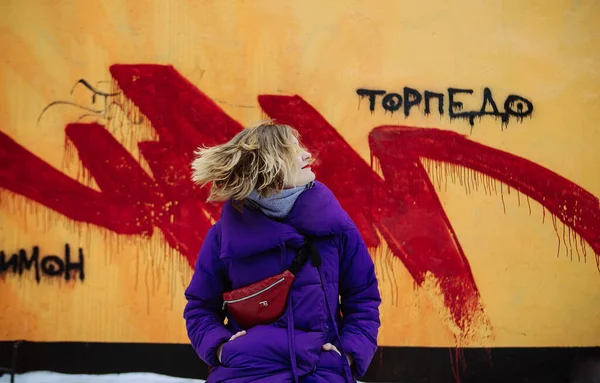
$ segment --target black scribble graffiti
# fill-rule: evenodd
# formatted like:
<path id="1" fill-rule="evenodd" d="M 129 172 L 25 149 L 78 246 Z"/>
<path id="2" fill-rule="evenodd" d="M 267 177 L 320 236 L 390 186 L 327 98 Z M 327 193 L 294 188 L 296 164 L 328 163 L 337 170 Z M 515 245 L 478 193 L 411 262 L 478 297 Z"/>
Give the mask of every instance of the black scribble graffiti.
<path id="1" fill-rule="evenodd" d="M 91 91 L 92 91 L 92 103 L 95 103 L 96 99 L 96 95 L 97 97 L 99 95 L 104 97 L 106 103 L 109 97 L 113 97 L 117 96 L 121 94 L 121 92 L 110 93 L 104 92 L 98 90 L 92 86 L 84 79 L 80 79 L 73 87 L 71 91 L 71 96 L 79 84 L 81 84 Z"/>
<path id="2" fill-rule="evenodd" d="M 47 105 L 42 111 L 40 115 L 37 120 L 37 122 L 38 126 L 41 120 L 41 119 L 46 111 L 50 108 L 54 106 L 61 105 L 68 105 L 94 113 L 94 115 L 98 115 L 102 114 L 103 110 L 98 110 L 89 108 L 70 101 L 54 101 Z M 90 114 L 87 114 L 83 116 L 86 116 Z"/>
<path id="3" fill-rule="evenodd" d="M 73 95 L 74 91 L 80 84 L 92 92 L 91 99 L 91 104 L 96 106 L 97 98 L 101 97 L 103 101 L 103 108 L 96 108 L 79 104 L 71 101 L 60 100 L 52 102 L 45 107 L 40 114 L 37 120 L 38 126 L 44 114 L 52 107 L 60 105 L 66 105 L 81 109 L 84 113 L 77 118 L 77 123 L 86 118 L 92 118 L 95 120 L 104 119 L 110 122 L 116 115 L 115 109 L 122 111 L 128 121 L 133 125 L 139 125 L 144 122 L 144 118 L 140 115 L 134 118 L 133 111 L 127 109 L 120 103 L 113 99 L 121 95 L 121 92 L 105 92 L 98 89 L 98 86 L 103 83 L 110 83 L 110 81 L 98 81 L 95 87 L 83 78 L 75 83 L 69 94 Z"/>

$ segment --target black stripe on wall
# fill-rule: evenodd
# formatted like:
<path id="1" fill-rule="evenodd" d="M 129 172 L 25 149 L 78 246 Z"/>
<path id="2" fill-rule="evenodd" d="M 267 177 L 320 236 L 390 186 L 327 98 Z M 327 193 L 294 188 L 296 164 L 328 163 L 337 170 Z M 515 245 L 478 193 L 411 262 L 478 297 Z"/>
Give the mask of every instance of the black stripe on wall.
<path id="1" fill-rule="evenodd" d="M 376 354 L 366 376 L 361 379 L 370 382 L 448 383 L 457 381 L 457 375 L 462 383 L 486 383 L 491 382 L 514 383 L 538 383 L 568 382 L 579 383 L 598 382 L 600 378 L 600 347 L 584 348 L 499 348 L 487 349 L 477 348 L 459 349 L 412 347 L 383 347 Z M 39 342 L 21 342 L 16 349 L 16 373 L 43 370 L 74 374 L 98 374 L 132 372 L 149 372 L 180 377 L 206 379 L 208 368 L 196 355 L 190 345 L 180 344 L 118 343 L 94 343 L 72 342 L 51 343 Z M 0 367 L 11 368 L 15 342 L 0 342 Z"/>

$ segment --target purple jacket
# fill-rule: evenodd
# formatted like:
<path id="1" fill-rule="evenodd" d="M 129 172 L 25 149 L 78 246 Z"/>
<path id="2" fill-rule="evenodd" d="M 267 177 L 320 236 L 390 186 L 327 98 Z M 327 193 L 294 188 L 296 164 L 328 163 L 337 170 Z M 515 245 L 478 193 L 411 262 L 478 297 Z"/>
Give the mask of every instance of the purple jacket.
<path id="1" fill-rule="evenodd" d="M 208 232 L 197 260 L 193 277 L 185 293 L 187 303 L 184 313 L 189 338 L 199 357 L 211 367 L 208 382 L 293 382 L 297 376 L 300 382 L 351 382 L 365 373 L 377 348 L 380 296 L 373 263 L 358 230 L 329 189 L 316 181 L 314 187 L 306 190 L 298 198 L 290 214 L 281 222 L 270 219 L 259 211 L 246 207 L 240 212 L 229 202 L 224 204 L 221 218 Z M 229 338 L 240 329 L 230 317 L 224 326 L 225 313 L 222 309 L 222 293 L 280 273 L 290 265 L 302 244 L 305 236 L 309 236 L 323 257 L 320 269 L 307 262 L 294 280 L 286 311 L 282 317 L 274 323 L 249 329 L 246 335 L 229 342 Z M 354 358 L 351 371 L 346 360 L 333 351 L 322 351 L 321 346 L 328 342 Z M 216 349 L 223 343 L 221 363 L 217 360 Z M 328 313 L 325 294 L 330 308 Z M 295 367 L 290 361 L 296 360 Z"/>

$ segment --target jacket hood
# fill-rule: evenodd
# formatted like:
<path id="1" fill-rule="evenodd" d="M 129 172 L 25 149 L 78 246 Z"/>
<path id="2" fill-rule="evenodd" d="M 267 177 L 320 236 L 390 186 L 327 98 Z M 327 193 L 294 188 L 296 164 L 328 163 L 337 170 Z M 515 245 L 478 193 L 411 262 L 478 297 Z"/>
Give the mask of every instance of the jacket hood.
<path id="1" fill-rule="evenodd" d="M 302 244 L 305 236 L 325 236 L 337 234 L 353 227 L 351 219 L 343 209 L 331 191 L 322 183 L 315 181 L 314 186 L 302 192 L 296 201 L 289 215 L 281 221 L 274 220 L 266 216 L 260 211 L 244 206 L 241 211 L 235 208 L 231 200 L 227 201 L 224 205 L 219 223 L 221 227 L 221 258 L 239 258 L 263 252 L 283 245 L 298 249 Z"/>

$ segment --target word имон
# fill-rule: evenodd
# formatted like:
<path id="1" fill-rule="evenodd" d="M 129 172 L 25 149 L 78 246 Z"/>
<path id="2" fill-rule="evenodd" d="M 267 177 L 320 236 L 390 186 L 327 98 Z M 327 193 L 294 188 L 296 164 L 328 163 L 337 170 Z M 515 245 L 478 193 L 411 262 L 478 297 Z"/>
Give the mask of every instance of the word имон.
<path id="1" fill-rule="evenodd" d="M 42 275 L 53 277 L 63 277 L 67 281 L 73 278 L 72 272 L 76 272 L 80 280 L 84 281 L 84 259 L 83 250 L 79 247 L 78 254 L 78 262 L 71 261 L 71 250 L 69 245 L 65 243 L 64 254 L 62 258 L 57 255 L 50 255 L 40 256 L 39 246 L 34 246 L 30 255 L 24 249 L 20 249 L 17 253 L 7 256 L 4 251 L 0 251 L 0 275 L 7 273 L 17 274 L 21 277 L 26 271 L 35 274 L 35 280 L 39 283 Z"/>

